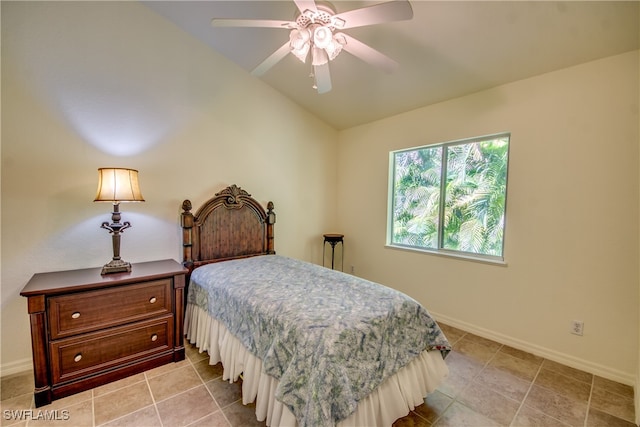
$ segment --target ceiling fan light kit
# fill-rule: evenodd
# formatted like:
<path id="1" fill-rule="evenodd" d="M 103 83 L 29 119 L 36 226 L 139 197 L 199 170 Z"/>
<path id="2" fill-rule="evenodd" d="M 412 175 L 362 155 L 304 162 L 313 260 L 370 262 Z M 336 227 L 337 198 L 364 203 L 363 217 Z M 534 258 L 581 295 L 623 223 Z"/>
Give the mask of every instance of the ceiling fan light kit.
<path id="1" fill-rule="evenodd" d="M 290 53 L 305 64 L 311 52 L 312 71 L 309 75 L 314 79 L 313 88 L 324 94 L 332 89 L 328 63 L 333 60 L 344 50 L 361 59 L 388 72 L 397 68 L 397 63 L 369 46 L 341 32 L 336 32 L 336 29 L 345 29 L 408 19 L 413 18 L 413 11 L 408 0 L 395 0 L 337 14 L 333 6 L 329 3 L 310 0 L 294 0 L 298 9 L 298 13 L 294 21 L 279 21 L 271 20 L 214 18 L 211 25 L 229 27 L 264 27 L 290 29 L 289 40 L 254 69 L 251 73 L 259 77 Z"/>

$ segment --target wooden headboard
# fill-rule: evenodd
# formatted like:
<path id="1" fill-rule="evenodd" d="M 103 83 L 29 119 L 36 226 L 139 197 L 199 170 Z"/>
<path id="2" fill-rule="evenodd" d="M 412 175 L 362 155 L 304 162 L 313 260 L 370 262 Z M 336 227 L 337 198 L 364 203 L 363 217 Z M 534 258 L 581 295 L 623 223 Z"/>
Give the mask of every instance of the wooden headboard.
<path id="1" fill-rule="evenodd" d="M 189 273 L 196 267 L 209 263 L 260 255 L 275 254 L 274 245 L 274 231 L 275 215 L 272 202 L 268 202 L 267 211 L 247 192 L 234 184 L 217 193 L 197 210 L 194 216 L 191 212 L 192 206 L 190 200 L 185 200 L 182 204 L 181 225 L 183 232 L 183 264 L 189 269 Z"/>

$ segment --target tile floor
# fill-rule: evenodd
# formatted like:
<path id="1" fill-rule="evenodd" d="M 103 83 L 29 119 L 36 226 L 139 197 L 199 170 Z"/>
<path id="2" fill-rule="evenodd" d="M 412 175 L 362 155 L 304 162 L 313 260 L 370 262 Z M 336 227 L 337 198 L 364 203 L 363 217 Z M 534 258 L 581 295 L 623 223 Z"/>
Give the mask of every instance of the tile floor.
<path id="1" fill-rule="evenodd" d="M 594 426 L 599 427 L 634 426 L 633 391 L 631 387 L 561 365 L 442 324 L 443 329 L 454 349 L 447 359 L 451 371 L 448 380 L 408 416 L 397 421 L 393 427 L 459 426 Z M 129 378 L 62 399 L 42 408 L 32 408 L 33 377 L 31 373 L 17 374 L 2 378 L 0 410 L 2 426 L 53 426 L 76 427 L 91 426 L 177 427 L 232 426 L 245 427 L 265 425 L 256 421 L 253 407 L 240 404 L 240 384 L 230 384 L 221 380 L 222 366 L 209 366 L 207 355 L 188 345 L 186 359 L 180 363 L 166 365 Z M 51 420 L 37 419 L 46 417 L 39 411 L 46 409 Z"/>

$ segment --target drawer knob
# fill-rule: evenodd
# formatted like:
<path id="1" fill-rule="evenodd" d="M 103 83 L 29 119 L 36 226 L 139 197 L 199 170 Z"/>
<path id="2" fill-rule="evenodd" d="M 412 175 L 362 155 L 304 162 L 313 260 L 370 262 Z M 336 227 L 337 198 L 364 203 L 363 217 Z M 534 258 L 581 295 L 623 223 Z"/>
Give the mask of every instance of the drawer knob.
<path id="1" fill-rule="evenodd" d="M 155 303 L 157 301 L 156 297 L 151 297 L 149 301 L 151 304 Z"/>
<path id="2" fill-rule="evenodd" d="M 80 312 L 75 312 L 70 316 L 74 319 L 76 319 L 80 317 Z"/>
<path id="3" fill-rule="evenodd" d="M 78 354 L 74 357 L 74 360 L 75 362 L 79 362 L 82 358 L 82 354 L 80 353 Z"/>
<path id="4" fill-rule="evenodd" d="M 151 337 L 151 339 L 153 342 L 157 341 L 158 337 L 158 335 L 157 334 L 153 334 Z"/>

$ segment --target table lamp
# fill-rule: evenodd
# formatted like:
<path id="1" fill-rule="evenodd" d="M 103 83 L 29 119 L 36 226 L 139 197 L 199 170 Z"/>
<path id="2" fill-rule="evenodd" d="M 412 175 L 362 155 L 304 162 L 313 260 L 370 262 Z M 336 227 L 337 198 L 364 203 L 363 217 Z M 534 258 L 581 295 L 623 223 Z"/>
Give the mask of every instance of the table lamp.
<path id="1" fill-rule="evenodd" d="M 121 217 L 119 207 L 120 202 L 145 202 L 139 187 L 138 176 L 138 171 L 126 168 L 98 168 L 99 176 L 97 194 L 94 201 L 107 202 L 113 202 L 112 223 L 103 222 L 101 227 L 107 230 L 112 234 L 113 256 L 112 260 L 103 266 L 101 273 L 102 275 L 120 272 L 131 272 L 131 264 L 121 259 L 120 254 L 120 235 L 123 231 L 131 226 L 130 222 L 120 223 Z"/>

